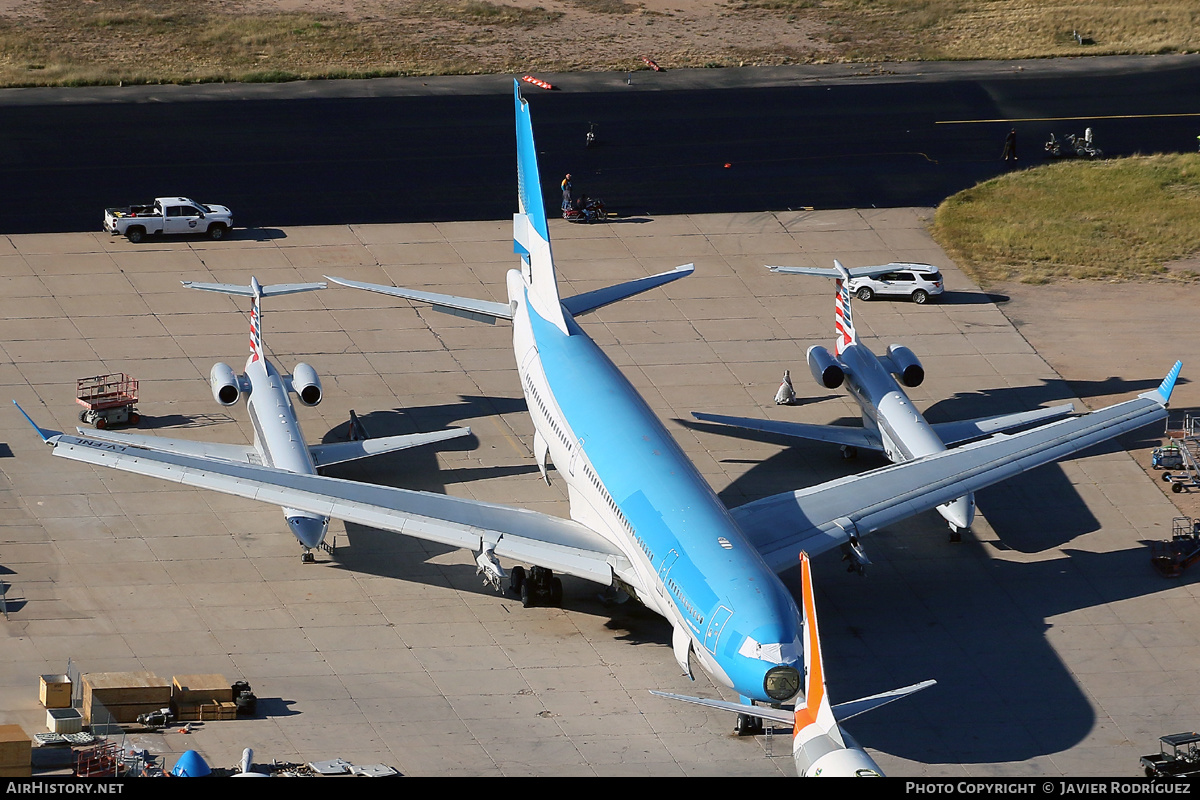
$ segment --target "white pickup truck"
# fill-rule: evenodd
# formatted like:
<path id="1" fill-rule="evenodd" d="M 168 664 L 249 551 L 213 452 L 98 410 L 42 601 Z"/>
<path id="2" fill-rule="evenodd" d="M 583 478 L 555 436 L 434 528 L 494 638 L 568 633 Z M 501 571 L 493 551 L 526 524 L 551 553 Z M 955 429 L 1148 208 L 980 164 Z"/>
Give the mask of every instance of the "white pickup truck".
<path id="1" fill-rule="evenodd" d="M 147 235 L 201 234 L 207 234 L 209 238 L 216 240 L 222 239 L 232 227 L 232 213 L 227 207 L 216 205 L 204 205 L 183 197 L 162 197 L 156 199 L 152 205 L 137 205 L 124 208 L 109 208 L 105 210 L 103 228 L 113 235 L 124 235 L 133 243 L 141 242 Z"/>

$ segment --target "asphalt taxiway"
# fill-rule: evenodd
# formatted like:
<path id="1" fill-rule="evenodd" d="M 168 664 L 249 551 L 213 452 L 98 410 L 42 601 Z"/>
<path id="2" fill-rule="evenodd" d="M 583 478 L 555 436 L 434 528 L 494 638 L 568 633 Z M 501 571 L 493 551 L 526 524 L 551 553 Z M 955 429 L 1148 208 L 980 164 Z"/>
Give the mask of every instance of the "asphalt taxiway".
<path id="1" fill-rule="evenodd" d="M 259 699 L 257 718 L 205 723 L 192 733 L 133 734 L 134 741 L 168 759 L 194 748 L 216 766 L 232 766 L 249 746 L 258 760 L 386 763 L 409 775 L 791 775 L 788 736 L 739 740 L 728 716 L 655 698 L 647 690 L 723 694 L 703 672 L 693 685 L 677 673 L 667 623 L 634 605 L 605 606 L 592 585 L 568 579 L 563 609 L 527 608 L 480 585 L 471 555 L 336 521 L 337 555 L 306 566 L 278 508 L 53 458 L 13 408 L 0 413 L 4 443 L 0 567 L 10 613 L 0 621 L 0 722 L 43 730 L 37 676 L 65 671 L 68 658 L 84 672 L 150 670 L 159 675 L 214 673 L 248 681 Z M 1133 776 L 1160 734 L 1194 729 L 1198 610 L 1191 576 L 1169 583 L 1151 571 L 1144 541 L 1169 535 L 1174 506 L 1139 462 L 1163 431 L 1148 430 L 983 492 L 974 533 L 952 546 L 939 516 L 929 513 L 864 539 L 874 565 L 865 577 L 847 574 L 834 553 L 817 559 L 814 568 L 831 696 L 835 703 L 933 677 L 938 686 L 847 725 L 889 774 L 897 776 Z M 925 261 L 943 267 L 949 292 L 937 305 L 879 301 L 855 306 L 857 329 L 876 348 L 902 341 L 924 360 L 928 382 L 909 394 L 934 422 L 1071 399 L 1096 408 L 1152 388 L 1180 354 L 1104 336 L 1127 325 L 1091 308 L 1084 288 L 1061 310 L 1072 336 L 1047 323 L 1036 301 L 983 293 L 962 275 L 925 233 L 926 209 L 630 217 L 602 226 L 550 225 L 566 295 L 695 261 L 696 275 L 588 316 L 581 323 L 631 379 L 729 505 L 880 464 L 842 461 L 835 447 L 742 440 L 688 420 L 694 410 L 824 423 L 857 415 L 852 400 L 811 383 L 804 349 L 832 338 L 832 286 L 827 281 L 770 274 L 762 265 Z M 206 376 L 214 360 L 240 366 L 246 350 L 247 310 L 233 298 L 187 291 L 179 280 L 273 283 L 318 280 L 323 273 L 502 301 L 504 272 L 513 266 L 510 222 L 482 222 L 252 228 L 222 242 L 170 240 L 137 245 L 99 233 L 0 236 L 0 385 L 47 428 L 74 429 L 76 378 L 121 370 L 141 380 L 143 429 L 192 438 L 247 443 L 252 435 L 242 408 L 222 409 L 211 399 Z M 299 414 L 309 441 L 343 438 L 350 408 L 378 435 L 468 424 L 476 437 L 459 447 L 399 453 L 337 474 L 568 514 L 563 480 L 543 484 L 530 454 L 532 431 L 517 382 L 508 327 L 481 325 L 380 296 L 335 288 L 271 301 L 264 309 L 265 344 L 281 370 L 305 359 L 325 382 L 325 402 Z M 791 408 L 771 403 L 784 368 L 791 369 L 800 402 Z M 1175 406 L 1199 406 L 1195 384 L 1181 383 Z M 1193 290 L 1179 289 L 1170 302 L 1191 303 Z"/>

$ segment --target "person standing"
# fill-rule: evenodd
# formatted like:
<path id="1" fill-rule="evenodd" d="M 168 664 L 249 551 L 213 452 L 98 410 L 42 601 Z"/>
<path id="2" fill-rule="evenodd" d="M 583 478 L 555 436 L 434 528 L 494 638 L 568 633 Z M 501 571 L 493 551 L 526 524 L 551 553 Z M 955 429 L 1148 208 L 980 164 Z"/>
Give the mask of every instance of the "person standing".
<path id="1" fill-rule="evenodd" d="M 566 211 L 571 209 L 573 205 L 573 200 L 571 178 L 571 174 L 567 172 L 561 184 L 562 194 L 562 210 Z"/>
<path id="2" fill-rule="evenodd" d="M 1016 131 L 1013 127 L 1008 134 L 1005 141 L 1002 157 L 1004 161 L 1017 160 L 1016 147 Z"/>

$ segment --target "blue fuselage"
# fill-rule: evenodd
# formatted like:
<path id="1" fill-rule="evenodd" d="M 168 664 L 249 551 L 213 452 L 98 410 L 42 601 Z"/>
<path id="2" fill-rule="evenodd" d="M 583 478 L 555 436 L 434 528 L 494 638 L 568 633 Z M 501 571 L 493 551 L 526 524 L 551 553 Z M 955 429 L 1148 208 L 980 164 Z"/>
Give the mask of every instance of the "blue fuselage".
<path id="1" fill-rule="evenodd" d="M 688 633 L 694 653 L 709 672 L 748 699 L 779 702 L 765 695 L 764 680 L 769 669 L 781 665 L 799 667 L 801 660 L 801 617 L 794 599 L 746 539 L 718 497 L 627 379 L 568 315 L 566 334 L 531 308 L 520 271 L 509 274 L 509 296 L 518 303 L 514 319 L 514 348 L 522 383 L 537 432 L 546 440 L 551 456 L 570 486 L 572 516 L 618 544 L 632 563 L 637 577 L 629 581 L 642 601 Z"/>

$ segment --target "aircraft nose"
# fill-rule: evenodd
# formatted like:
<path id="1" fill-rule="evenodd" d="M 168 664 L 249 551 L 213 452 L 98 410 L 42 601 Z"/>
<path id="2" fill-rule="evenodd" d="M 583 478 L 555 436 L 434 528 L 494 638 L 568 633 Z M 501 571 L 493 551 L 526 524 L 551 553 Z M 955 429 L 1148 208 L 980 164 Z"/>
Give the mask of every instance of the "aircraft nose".
<path id="1" fill-rule="evenodd" d="M 939 507 L 939 511 L 946 520 L 959 531 L 969 529 L 973 522 L 975 513 L 975 506 L 973 494 L 968 494 Z"/>
<path id="2" fill-rule="evenodd" d="M 294 516 L 287 519 L 288 524 L 296 538 L 307 548 L 315 548 L 323 542 L 328 525 L 328 519 L 323 517 Z"/>

